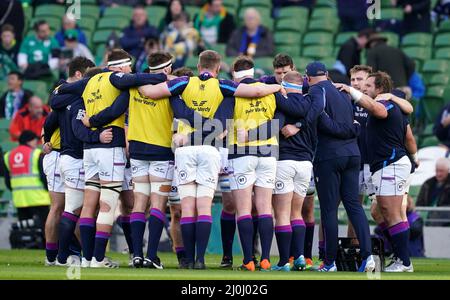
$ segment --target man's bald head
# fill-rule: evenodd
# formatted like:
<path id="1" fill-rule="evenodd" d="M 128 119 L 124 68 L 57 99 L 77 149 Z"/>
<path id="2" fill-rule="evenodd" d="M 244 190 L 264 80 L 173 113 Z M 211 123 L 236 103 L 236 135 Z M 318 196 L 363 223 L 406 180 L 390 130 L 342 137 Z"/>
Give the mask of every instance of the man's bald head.
<path id="1" fill-rule="evenodd" d="M 37 96 L 32 96 L 29 101 L 29 108 L 30 114 L 32 118 L 38 118 L 42 117 L 43 113 L 43 101 Z"/>
<path id="2" fill-rule="evenodd" d="M 437 181 L 442 183 L 443 182 L 447 179 L 449 173 L 450 167 L 450 163 L 449 159 L 445 158 L 439 158 L 436 163 L 436 177 Z"/>
<path id="3" fill-rule="evenodd" d="M 303 84 L 303 78 L 301 74 L 299 72 L 295 71 L 290 71 L 284 75 L 283 80 L 284 81 L 290 83 L 301 85 Z"/>

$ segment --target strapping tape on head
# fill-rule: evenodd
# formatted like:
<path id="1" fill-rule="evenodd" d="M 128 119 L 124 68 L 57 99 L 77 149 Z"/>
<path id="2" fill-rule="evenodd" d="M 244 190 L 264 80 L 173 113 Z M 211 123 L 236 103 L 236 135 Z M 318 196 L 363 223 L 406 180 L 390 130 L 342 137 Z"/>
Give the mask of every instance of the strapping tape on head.
<path id="1" fill-rule="evenodd" d="M 149 66 L 149 70 L 153 71 L 162 69 L 167 67 L 172 66 L 172 61 L 170 60 L 162 64 L 155 66 Z"/>
<path id="2" fill-rule="evenodd" d="M 248 76 L 249 76 L 253 77 L 255 72 L 254 68 L 250 68 L 252 69 L 239 71 L 237 72 L 233 72 L 234 79 L 235 78 L 237 79 L 242 78 Z"/>
<path id="3" fill-rule="evenodd" d="M 283 88 L 288 89 L 293 89 L 297 90 L 302 91 L 303 86 L 301 85 L 296 84 L 287 82 L 283 80 L 281 84 Z"/>
<path id="4" fill-rule="evenodd" d="M 108 67 L 120 67 L 131 66 L 132 62 L 130 58 L 125 58 L 127 59 L 123 59 L 112 61 L 110 61 L 107 63 Z"/>

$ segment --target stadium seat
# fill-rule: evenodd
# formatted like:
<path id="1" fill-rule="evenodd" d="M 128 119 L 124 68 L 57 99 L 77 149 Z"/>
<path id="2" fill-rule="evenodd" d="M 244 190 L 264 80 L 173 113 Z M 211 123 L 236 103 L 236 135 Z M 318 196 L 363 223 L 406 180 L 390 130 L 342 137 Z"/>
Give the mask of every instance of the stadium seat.
<path id="1" fill-rule="evenodd" d="M 430 47 L 432 43 L 433 37 L 431 34 L 423 33 L 411 33 L 404 36 L 401 43 L 402 47 L 415 46 Z"/>
<path id="2" fill-rule="evenodd" d="M 407 47 L 402 49 L 406 55 L 407 55 L 411 58 L 419 60 L 423 62 L 424 61 L 431 58 L 431 48 L 425 47 L 416 47 L 412 46 L 414 47 Z"/>
<path id="3" fill-rule="evenodd" d="M 106 43 L 109 37 L 113 31 L 111 30 L 97 30 L 94 34 L 92 41 L 95 44 Z"/>
<path id="4" fill-rule="evenodd" d="M 49 96 L 49 89 L 46 82 L 41 80 L 25 80 L 23 85 L 24 89 L 27 89 L 31 91 L 40 98 L 46 104 Z"/>
<path id="5" fill-rule="evenodd" d="M 164 19 L 166 14 L 167 8 L 162 6 L 156 6 L 152 5 L 147 7 L 146 10 L 148 17 L 149 23 L 157 27 L 159 26 L 162 19 Z M 195 16 L 190 16 L 191 21 L 194 17 Z"/>
<path id="6" fill-rule="evenodd" d="M 197 68 L 198 61 L 198 57 L 192 56 L 190 57 L 188 57 L 185 63 L 185 66 L 193 70 L 196 70 Z"/>
<path id="7" fill-rule="evenodd" d="M 329 33 L 311 32 L 313 33 L 306 33 L 304 37 L 303 38 L 303 45 L 307 46 L 308 45 L 333 45 L 333 35 Z"/>
<path id="8" fill-rule="evenodd" d="M 336 62 L 336 58 L 334 57 L 325 57 L 319 60 L 325 65 L 328 70 L 334 69 L 333 68 Z"/>
<path id="9" fill-rule="evenodd" d="M 311 61 L 311 59 L 310 58 L 298 57 L 293 57 L 293 59 L 296 69 L 303 73 L 305 71 L 306 67 Z"/>
<path id="10" fill-rule="evenodd" d="M 434 86 L 427 89 L 425 97 L 428 98 L 443 98 L 445 86 Z"/>
<path id="11" fill-rule="evenodd" d="M 239 8 L 239 4 L 238 1 L 232 0 L 224 0 L 223 3 L 223 4 L 228 10 L 234 14 L 236 13 Z"/>
<path id="12" fill-rule="evenodd" d="M 445 60 L 439 59 L 426 60 L 422 68 L 422 73 L 433 73 L 433 75 L 437 73 L 443 73 L 447 72 L 450 68 L 450 62 Z"/>
<path id="13" fill-rule="evenodd" d="M 285 19 L 298 20 L 304 21 L 306 22 L 308 21 L 309 11 L 307 8 L 303 7 L 284 7 L 279 10 L 279 14 L 277 18 L 277 20 Z"/>
<path id="14" fill-rule="evenodd" d="M 260 68 L 266 71 L 267 72 L 271 72 L 273 68 L 273 57 L 260 57 L 254 59 L 255 66 L 256 68 Z"/>
<path id="15" fill-rule="evenodd" d="M 439 27 L 438 30 L 439 33 L 445 33 L 450 32 L 450 20 L 446 20 L 442 22 Z"/>
<path id="16" fill-rule="evenodd" d="M 342 33 L 338 33 L 335 39 L 334 45 L 337 47 L 339 47 L 346 42 L 352 37 L 354 37 L 358 34 L 355 32 L 340 32 Z"/>
<path id="17" fill-rule="evenodd" d="M 6 152 L 10 151 L 15 148 L 19 145 L 17 142 L 13 142 L 9 140 L 5 140 L 1 142 L 1 147 L 4 152 Z"/>
<path id="18" fill-rule="evenodd" d="M 442 85 L 444 86 L 449 85 L 450 81 L 450 74 L 440 73 L 431 76 L 429 81 L 427 82 L 427 86 L 431 86 Z"/>
<path id="19" fill-rule="evenodd" d="M 301 43 L 301 34 L 293 32 L 275 32 L 274 39 L 275 44 L 278 45 L 294 45 L 299 46 Z"/>
<path id="20" fill-rule="evenodd" d="M 336 5 L 335 2 L 336 1 L 330 0 L 317 0 L 315 6 L 316 8 L 323 7 L 332 7 Z"/>
<path id="21" fill-rule="evenodd" d="M 445 47 L 447 48 L 441 48 L 437 49 L 434 53 L 434 58 L 439 59 L 443 59 L 450 60 L 450 47 Z"/>
<path id="22" fill-rule="evenodd" d="M 445 34 L 440 34 L 436 35 L 436 37 L 434 43 L 434 47 L 440 48 L 441 47 L 450 47 L 450 33 L 443 33 Z"/>
<path id="23" fill-rule="evenodd" d="M 192 21 L 193 19 L 199 12 L 201 8 L 200 7 L 191 5 L 187 5 L 186 7 L 185 5 L 185 10 L 189 15 L 189 16 Z"/>
<path id="24" fill-rule="evenodd" d="M 269 8 L 269 10 L 272 6 L 272 4 L 271 0 L 242 0 L 241 3 L 241 8 L 250 7 L 262 7 Z"/>
<path id="25" fill-rule="evenodd" d="M 422 103 L 425 114 L 425 115 L 427 122 L 432 123 L 434 122 L 437 116 L 441 110 L 444 104 L 444 102 L 442 98 L 426 98 L 426 97 L 422 99 Z"/>
<path id="26" fill-rule="evenodd" d="M 7 85 L 7 81 L 5 80 L 1 81 L 0 82 L 0 95 L 4 95 L 2 94 L 7 91 L 8 87 Z"/>
<path id="27" fill-rule="evenodd" d="M 380 16 L 382 20 L 394 20 L 392 19 L 399 20 L 403 20 L 403 13 L 402 9 L 396 8 L 385 8 L 380 11 Z"/>
<path id="28" fill-rule="evenodd" d="M 25 18 L 26 21 L 30 21 L 32 19 L 33 13 L 33 6 L 25 6 L 27 7 L 23 7 L 23 10 Z"/>
<path id="29" fill-rule="evenodd" d="M 276 22 L 276 24 L 275 28 L 276 28 L 275 32 L 284 32 L 288 31 L 293 32 L 302 33 L 306 31 L 307 24 L 307 20 L 302 19 L 306 21 L 301 21 L 293 19 L 281 19 Z"/>
<path id="30" fill-rule="evenodd" d="M 318 19 L 323 21 L 324 20 L 337 18 L 337 12 L 335 9 L 331 8 L 324 7 L 320 7 L 313 10 L 311 15 L 311 19 Z"/>
<path id="31" fill-rule="evenodd" d="M 84 31 L 88 30 L 89 31 L 94 32 L 96 28 L 97 20 L 93 18 L 88 17 L 84 17 L 82 22 L 79 22 L 78 26 Z"/>
<path id="32" fill-rule="evenodd" d="M 392 5 L 391 0 L 381 0 L 381 8 L 392 8 Z"/>
<path id="33" fill-rule="evenodd" d="M 276 48 L 276 52 L 279 53 L 285 53 L 291 56 L 292 57 L 300 56 L 300 46 L 296 45 L 277 45 Z"/>
<path id="34" fill-rule="evenodd" d="M 217 52 L 222 56 L 224 56 L 226 51 L 226 46 L 228 45 L 224 44 L 214 44 L 216 45 L 212 45 L 208 48 Z"/>
<path id="35" fill-rule="evenodd" d="M 440 143 L 436 136 L 428 136 L 430 137 L 425 137 L 424 139 L 420 141 L 420 148 L 435 146 L 439 145 Z"/>
<path id="36" fill-rule="evenodd" d="M 326 32 L 333 33 L 333 34 L 337 32 L 339 28 L 339 21 L 335 18 L 331 19 L 323 20 L 317 19 L 313 19 L 309 22 L 308 27 L 308 32 Z"/>
<path id="37" fill-rule="evenodd" d="M 305 46 L 302 51 L 302 56 L 305 57 L 311 58 L 311 60 L 322 60 L 323 58 L 330 57 L 332 54 L 332 48 L 327 46 Z"/>
<path id="38" fill-rule="evenodd" d="M 121 17 L 128 20 L 131 20 L 133 12 L 133 8 L 128 6 L 119 6 L 117 7 L 107 7 L 104 12 L 103 15 L 103 17 Z"/>
<path id="39" fill-rule="evenodd" d="M 10 120 L 4 118 L 0 118 L 0 141 L 8 140 L 10 136 L 9 132 Z"/>
<path id="40" fill-rule="evenodd" d="M 100 7 L 99 7 L 95 5 L 84 5 L 83 3 L 83 7 L 81 11 L 81 19 L 82 17 L 80 24 L 84 22 L 85 18 L 88 17 L 96 19 L 98 19 L 100 15 Z"/>
<path id="41" fill-rule="evenodd" d="M 48 23 L 50 28 L 53 33 L 60 30 L 61 28 L 61 21 L 62 21 L 61 17 L 49 16 L 45 16 L 44 18 L 40 17 L 36 17 L 31 20 L 29 25 L 29 29 L 32 30 L 35 23 L 39 21 L 44 20 Z"/>
<path id="42" fill-rule="evenodd" d="M 380 34 L 388 39 L 387 44 L 394 47 L 398 47 L 399 45 L 399 37 L 396 33 L 388 32 L 384 32 Z"/>
<path id="43" fill-rule="evenodd" d="M 57 17 L 61 19 L 64 14 L 66 13 L 66 9 L 64 6 L 53 4 L 44 4 L 46 5 L 41 5 L 37 7 L 36 6 L 35 15 L 34 13 L 35 18 L 49 16 Z"/>
<path id="44" fill-rule="evenodd" d="M 115 29 L 119 31 L 122 31 L 122 29 L 129 25 L 129 21 L 125 19 L 118 17 L 107 17 L 105 18 L 101 18 L 98 23 L 97 25 L 97 29 L 100 30 L 111 29 Z"/>

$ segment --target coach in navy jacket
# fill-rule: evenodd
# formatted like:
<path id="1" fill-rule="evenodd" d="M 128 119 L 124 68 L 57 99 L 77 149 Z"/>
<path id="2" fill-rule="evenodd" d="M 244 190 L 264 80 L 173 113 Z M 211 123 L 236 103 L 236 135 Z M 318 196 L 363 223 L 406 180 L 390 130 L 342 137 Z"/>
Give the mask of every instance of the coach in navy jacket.
<path id="1" fill-rule="evenodd" d="M 343 203 L 351 222 L 354 226 L 360 244 L 362 258 L 367 259 L 371 253 L 371 245 L 368 221 L 358 198 L 358 184 L 360 164 L 360 154 L 357 141 L 357 135 L 353 131 L 354 117 L 353 107 L 348 95 L 338 91 L 327 78 L 327 70 L 321 62 L 314 62 L 307 65 L 306 72 L 310 86 L 309 93 L 322 92 L 326 108 L 319 118 L 317 127 L 318 141 L 314 162 L 314 174 L 320 205 L 325 242 L 325 252 L 324 271 L 334 271 L 337 252 L 338 226 L 337 210 L 340 199 Z M 348 135 L 337 131 L 332 127 L 326 126 L 325 118 L 329 118 L 340 124 L 346 125 L 349 130 Z"/>

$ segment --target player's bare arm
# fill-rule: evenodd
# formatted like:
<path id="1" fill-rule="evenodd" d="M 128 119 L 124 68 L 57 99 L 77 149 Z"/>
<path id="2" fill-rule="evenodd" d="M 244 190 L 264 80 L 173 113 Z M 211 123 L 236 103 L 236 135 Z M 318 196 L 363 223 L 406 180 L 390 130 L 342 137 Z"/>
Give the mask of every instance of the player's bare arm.
<path id="1" fill-rule="evenodd" d="M 377 118 L 382 119 L 387 118 L 388 113 L 384 105 L 359 91 L 347 85 L 343 84 L 334 84 L 337 89 L 347 92 L 352 98 L 358 106 L 365 108 L 370 114 Z"/>
<path id="2" fill-rule="evenodd" d="M 161 84 L 153 85 L 147 85 L 139 87 L 139 92 L 143 95 L 152 99 L 158 99 L 165 98 L 171 96 L 171 93 L 168 87 L 167 83 L 159 83 Z"/>
<path id="3" fill-rule="evenodd" d="M 414 109 L 410 102 L 405 99 L 399 97 L 394 95 L 391 93 L 385 93 L 378 95 L 375 99 L 375 101 L 388 100 L 390 100 L 397 104 L 400 108 L 402 112 L 408 115 L 410 115 L 414 110 Z"/>
<path id="4" fill-rule="evenodd" d="M 249 98 L 257 98 L 266 96 L 280 91 L 282 86 L 278 85 L 265 85 L 267 84 L 255 85 L 239 84 L 234 94 L 234 96 L 238 97 Z"/>

